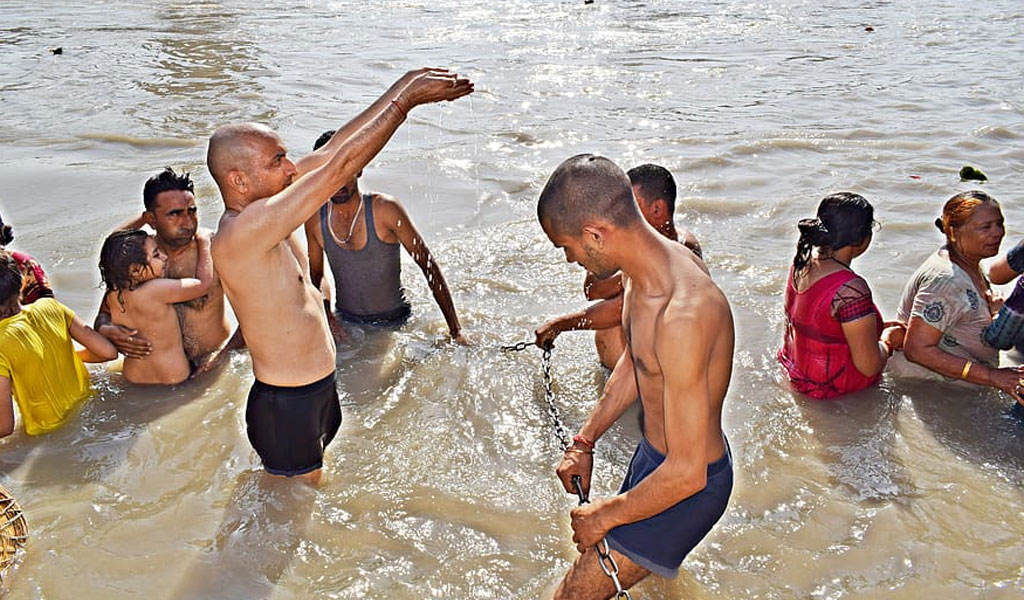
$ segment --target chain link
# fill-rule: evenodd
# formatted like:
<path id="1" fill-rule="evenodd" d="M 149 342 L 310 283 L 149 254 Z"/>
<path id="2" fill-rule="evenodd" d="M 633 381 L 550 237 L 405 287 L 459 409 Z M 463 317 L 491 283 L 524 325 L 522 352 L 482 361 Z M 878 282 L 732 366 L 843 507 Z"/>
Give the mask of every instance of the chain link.
<path id="1" fill-rule="evenodd" d="M 602 538 L 600 542 L 594 546 L 598 556 L 599 565 L 604 574 L 610 578 L 616 590 L 614 597 L 617 600 L 632 600 L 632 597 L 628 591 L 622 588 L 621 583 L 618 578 L 619 572 L 619 567 L 611 554 L 609 546 L 606 538 Z M 582 490 L 582 481 L 579 475 L 572 477 L 572 483 L 575 488 L 579 501 L 579 506 L 589 502 Z"/>
<path id="2" fill-rule="evenodd" d="M 570 446 L 568 431 L 561 418 L 560 412 L 555 402 L 552 382 L 551 367 L 551 347 L 545 347 L 542 354 L 543 382 L 548 414 L 552 421 L 555 435 L 563 451 L 567 450 Z M 632 600 L 630 593 L 623 589 L 618 578 L 619 568 L 611 554 L 606 538 L 602 539 L 595 547 L 601 569 L 611 580 L 616 589 L 615 600 Z M 582 491 L 582 479 L 578 476 L 573 476 L 572 481 L 581 505 L 589 501 Z M 513 345 L 502 346 L 501 350 L 505 352 L 520 352 L 533 345 L 529 342 L 521 342 Z"/>

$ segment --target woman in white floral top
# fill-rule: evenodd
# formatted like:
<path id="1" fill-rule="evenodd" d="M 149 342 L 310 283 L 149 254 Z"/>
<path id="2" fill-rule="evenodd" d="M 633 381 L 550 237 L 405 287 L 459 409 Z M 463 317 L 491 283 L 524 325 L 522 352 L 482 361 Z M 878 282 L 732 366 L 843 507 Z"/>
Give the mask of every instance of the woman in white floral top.
<path id="1" fill-rule="evenodd" d="M 903 356 L 892 365 L 895 374 L 907 377 L 965 382 L 1000 389 L 1023 405 L 1024 381 L 1018 368 L 998 368 L 998 350 L 986 344 L 982 336 L 1000 305 L 992 295 L 989 282 L 980 267 L 980 260 L 997 255 L 1005 232 L 1004 221 L 998 201 L 980 190 L 956 194 L 947 201 L 936 224 L 946 238 L 946 243 L 926 260 L 909 281 L 903 293 L 898 319 L 908 325 Z"/>

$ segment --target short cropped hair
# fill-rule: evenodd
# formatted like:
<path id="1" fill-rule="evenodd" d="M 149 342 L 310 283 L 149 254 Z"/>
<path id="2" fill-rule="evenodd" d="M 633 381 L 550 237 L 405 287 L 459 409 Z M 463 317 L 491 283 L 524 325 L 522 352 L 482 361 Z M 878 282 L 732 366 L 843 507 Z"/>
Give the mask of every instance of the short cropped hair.
<path id="1" fill-rule="evenodd" d="M 669 214 L 674 214 L 677 190 L 675 181 L 670 171 L 659 165 L 648 163 L 630 169 L 627 173 L 632 186 L 639 187 L 646 200 L 662 199 L 668 204 Z"/>
<path id="2" fill-rule="evenodd" d="M 0 303 L 6 304 L 14 297 L 19 296 L 22 286 L 22 275 L 17 263 L 11 254 L 5 251 L 0 251 Z"/>
<path id="3" fill-rule="evenodd" d="M 327 144 L 334 135 L 337 130 L 328 130 L 323 133 L 320 136 L 314 143 L 313 150 L 315 151 Z"/>
<path id="4" fill-rule="evenodd" d="M 619 227 L 631 227 L 642 219 L 638 207 L 634 199 L 630 183 L 624 172 L 609 159 L 591 154 L 581 154 L 568 159 L 558 166 L 547 182 L 540 196 L 537 210 L 539 219 L 563 234 L 580 236 L 584 222 L 595 220 L 605 221 Z"/>
<path id="5" fill-rule="evenodd" d="M 149 178 L 144 185 L 143 194 L 143 200 L 145 208 L 148 212 L 153 212 L 156 206 L 156 198 L 161 192 L 179 190 L 194 193 L 194 184 L 191 180 L 188 172 L 177 173 L 170 167 L 166 167 L 163 171 Z"/>

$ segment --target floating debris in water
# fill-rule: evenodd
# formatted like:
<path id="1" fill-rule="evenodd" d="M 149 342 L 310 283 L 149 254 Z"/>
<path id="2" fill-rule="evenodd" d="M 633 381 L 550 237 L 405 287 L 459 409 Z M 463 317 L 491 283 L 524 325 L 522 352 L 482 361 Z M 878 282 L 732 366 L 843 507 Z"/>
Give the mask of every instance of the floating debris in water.
<path id="1" fill-rule="evenodd" d="M 873 32 L 876 30 L 871 26 L 866 26 L 864 30 L 864 31 L 869 32 Z"/>
<path id="2" fill-rule="evenodd" d="M 912 179 L 917 180 L 921 180 L 922 178 L 921 176 L 917 175 L 910 175 L 909 177 Z"/>
<path id="3" fill-rule="evenodd" d="M 959 175 L 962 181 L 969 181 L 971 180 L 985 182 L 988 178 L 984 173 L 978 169 L 969 165 L 965 165 L 960 170 Z"/>
<path id="4" fill-rule="evenodd" d="M 63 53 L 63 48 L 61 47 L 55 47 L 50 49 L 50 52 L 54 55 L 62 55 Z"/>

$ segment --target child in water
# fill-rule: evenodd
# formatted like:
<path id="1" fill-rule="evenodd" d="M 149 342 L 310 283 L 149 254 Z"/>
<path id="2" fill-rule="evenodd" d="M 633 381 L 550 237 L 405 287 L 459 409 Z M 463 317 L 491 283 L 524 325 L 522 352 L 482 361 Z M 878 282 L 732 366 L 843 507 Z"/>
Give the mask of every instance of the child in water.
<path id="1" fill-rule="evenodd" d="M 24 426 L 28 435 L 38 435 L 52 430 L 64 423 L 76 407 L 91 394 L 89 375 L 82 362 L 103 362 L 117 358 L 117 350 L 108 340 L 88 326 L 68 308 L 52 298 L 40 298 L 30 305 L 21 306 L 18 299 L 22 289 L 22 274 L 17 262 L 8 252 L 0 251 L 0 438 L 13 434 L 15 423 L 12 395 L 17 402 Z M 76 351 L 71 340 L 79 341 L 86 349 Z"/>
<path id="2" fill-rule="evenodd" d="M 174 304 L 199 298 L 206 294 L 214 281 L 214 274 L 209 237 L 196 233 L 199 256 L 195 278 L 174 279 L 165 277 L 165 264 L 167 257 L 157 246 L 155 240 L 143 231 L 138 229 L 113 232 L 103 243 L 99 265 L 102 279 L 107 289 L 104 300 L 114 323 L 135 330 L 152 342 L 152 353 L 142 359 L 125 357 L 123 371 L 127 380 L 134 383 L 172 385 L 185 381 L 193 371 L 184 351 L 181 329 Z"/>

